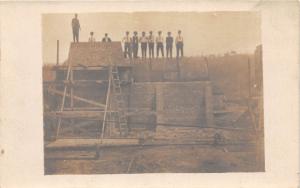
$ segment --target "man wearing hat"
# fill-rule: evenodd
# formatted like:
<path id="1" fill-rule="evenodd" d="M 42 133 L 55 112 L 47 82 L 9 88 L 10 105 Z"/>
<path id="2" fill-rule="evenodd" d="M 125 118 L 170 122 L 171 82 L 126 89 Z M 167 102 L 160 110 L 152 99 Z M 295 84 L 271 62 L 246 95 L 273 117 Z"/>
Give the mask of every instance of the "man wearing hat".
<path id="1" fill-rule="evenodd" d="M 163 42 L 163 38 L 161 34 L 163 32 L 159 31 L 158 32 L 158 36 L 156 38 L 156 56 L 159 57 L 159 52 L 160 50 L 163 58 L 164 56 L 164 51 Z"/>
<path id="2" fill-rule="evenodd" d="M 130 36 L 129 35 L 129 31 L 126 31 L 126 35 L 123 39 L 122 41 L 124 44 L 124 57 L 127 58 L 127 55 L 130 59 L 131 57 L 131 40 L 132 40 Z"/>
<path id="3" fill-rule="evenodd" d="M 138 52 L 138 44 L 139 42 L 137 34 L 138 34 L 137 31 L 134 31 L 134 34 L 132 38 L 132 43 L 133 57 L 135 58 L 139 57 L 137 56 Z"/>
<path id="4" fill-rule="evenodd" d="M 111 42 L 111 39 L 109 38 L 107 33 L 106 32 L 104 38 L 103 36 L 102 42 Z"/>
<path id="5" fill-rule="evenodd" d="M 148 39 L 149 53 L 149 58 L 154 58 L 154 36 L 152 35 L 152 31 L 150 31 L 149 34 Z"/>
<path id="6" fill-rule="evenodd" d="M 79 31 L 81 28 L 80 29 L 80 24 L 78 18 L 77 19 L 78 15 L 76 13 L 75 16 L 72 20 L 71 27 L 72 25 L 73 37 L 73 41 L 75 42 L 79 42 Z"/>
<path id="7" fill-rule="evenodd" d="M 90 32 L 90 36 L 88 40 L 90 42 L 95 42 L 96 41 L 93 35 L 94 33 L 95 32 Z"/>
<path id="8" fill-rule="evenodd" d="M 176 38 L 176 42 L 175 40 L 176 44 L 176 53 L 177 51 L 176 56 L 179 57 L 179 50 L 181 54 L 181 57 L 183 57 L 183 37 L 181 35 L 181 30 L 178 31 L 178 36 Z"/>
<path id="9" fill-rule="evenodd" d="M 167 59 L 170 55 L 170 58 L 172 58 L 172 53 L 173 41 L 173 37 L 171 36 L 171 32 L 168 32 L 168 36 L 166 38 L 166 53 Z"/>
<path id="10" fill-rule="evenodd" d="M 142 36 L 140 38 L 141 48 L 142 54 L 142 58 L 146 58 L 147 46 L 148 39 L 147 38 L 145 35 L 145 32 L 142 32 Z"/>

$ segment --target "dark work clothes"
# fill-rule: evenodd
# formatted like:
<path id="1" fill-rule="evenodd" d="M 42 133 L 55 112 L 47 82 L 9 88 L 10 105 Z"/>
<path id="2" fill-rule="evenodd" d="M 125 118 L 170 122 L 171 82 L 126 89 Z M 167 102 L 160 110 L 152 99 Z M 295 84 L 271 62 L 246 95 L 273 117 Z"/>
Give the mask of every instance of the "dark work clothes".
<path id="1" fill-rule="evenodd" d="M 172 59 L 172 53 L 173 41 L 173 37 L 169 36 L 167 37 L 166 38 L 166 53 L 168 58 L 170 56 Z"/>
<path id="2" fill-rule="evenodd" d="M 136 58 L 137 58 L 138 50 L 138 36 L 133 36 L 132 39 L 132 45 L 133 57 Z"/>
<path id="3" fill-rule="evenodd" d="M 176 45 L 176 53 L 177 51 L 176 56 L 179 57 L 179 51 L 182 58 L 183 56 L 183 42 L 177 42 Z"/>
<path id="4" fill-rule="evenodd" d="M 156 49 L 156 56 L 159 57 L 159 52 L 160 50 L 163 58 L 164 56 L 164 50 L 163 43 L 161 42 L 157 42 Z"/>
<path id="5" fill-rule="evenodd" d="M 79 30 L 74 30 L 73 28 L 73 42 L 79 42 Z"/>
<path id="6" fill-rule="evenodd" d="M 141 42 L 141 43 L 142 57 L 145 58 L 146 58 L 147 46 L 147 42 Z"/>
<path id="7" fill-rule="evenodd" d="M 149 57 L 152 58 L 150 57 L 154 58 L 154 42 L 150 42 L 148 43 L 149 49 Z"/>
<path id="8" fill-rule="evenodd" d="M 73 37 L 73 41 L 75 42 L 79 42 L 79 34 L 80 24 L 78 19 L 77 18 L 73 18 L 72 21 L 71 26 L 72 24 Z"/>
<path id="9" fill-rule="evenodd" d="M 148 38 L 149 53 L 149 57 L 152 58 L 150 57 L 154 58 L 154 36 L 153 35 L 149 35 Z"/>
<path id="10" fill-rule="evenodd" d="M 124 57 L 127 58 L 127 55 L 130 59 L 132 56 L 131 43 L 129 42 L 125 42 L 124 45 Z"/>
<path id="11" fill-rule="evenodd" d="M 102 42 L 111 42 L 111 39 L 108 37 L 104 37 L 102 40 Z"/>

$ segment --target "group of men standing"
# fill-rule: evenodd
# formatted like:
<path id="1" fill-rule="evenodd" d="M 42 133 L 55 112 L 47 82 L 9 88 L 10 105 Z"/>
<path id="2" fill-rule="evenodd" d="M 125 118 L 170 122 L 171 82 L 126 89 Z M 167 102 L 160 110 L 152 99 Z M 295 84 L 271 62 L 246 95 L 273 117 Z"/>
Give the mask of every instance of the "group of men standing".
<path id="1" fill-rule="evenodd" d="M 173 45 L 174 41 L 173 37 L 171 36 L 171 32 L 168 32 L 167 35 L 165 42 L 161 31 L 158 31 L 158 36 L 155 38 L 152 31 L 150 31 L 148 36 L 146 36 L 146 34 L 143 30 L 141 38 L 140 36 L 139 38 L 138 35 L 137 31 L 134 31 L 132 37 L 129 36 L 129 31 L 127 31 L 125 36 L 122 41 L 124 44 L 124 56 L 125 58 L 129 57 L 130 58 L 138 58 L 138 55 L 139 43 L 141 47 L 142 57 L 142 58 L 146 58 L 147 56 L 147 48 L 149 48 L 149 56 L 150 58 L 154 58 L 154 47 L 156 43 L 156 57 L 159 57 L 161 52 L 161 56 L 164 57 L 164 41 L 166 45 L 166 54 L 167 58 L 172 58 Z M 179 30 L 177 36 L 175 40 L 176 48 L 176 56 L 179 57 L 179 52 L 182 57 L 183 55 L 183 38 L 181 35 L 181 31 Z"/>
<path id="2" fill-rule="evenodd" d="M 156 43 L 156 57 L 159 57 L 161 52 L 161 56 L 164 57 L 164 42 L 166 45 L 166 54 L 167 58 L 172 58 L 173 46 L 174 41 L 172 35 L 171 37 L 171 32 L 168 32 L 165 41 L 160 30 L 158 32 L 158 36 L 155 38 L 152 31 L 150 31 L 148 37 L 143 30 L 141 37 L 138 37 L 138 32 L 134 30 L 132 38 L 129 35 L 129 31 L 127 31 L 125 36 L 122 41 L 124 44 L 124 57 L 134 58 L 138 58 L 138 53 L 139 45 L 140 43 L 142 54 L 142 58 L 147 58 L 147 47 L 149 50 L 149 57 L 154 59 L 154 47 Z M 79 42 L 79 36 L 80 24 L 76 13 L 75 16 L 72 20 L 71 24 L 73 33 L 73 42 Z M 177 35 L 175 39 L 176 51 L 176 57 L 179 57 L 179 52 L 182 58 L 183 55 L 183 38 L 181 35 L 181 31 L 179 30 Z M 93 32 L 90 32 L 89 42 L 95 42 L 96 40 Z M 109 38 L 107 32 L 101 42 L 111 42 L 111 39 Z"/>

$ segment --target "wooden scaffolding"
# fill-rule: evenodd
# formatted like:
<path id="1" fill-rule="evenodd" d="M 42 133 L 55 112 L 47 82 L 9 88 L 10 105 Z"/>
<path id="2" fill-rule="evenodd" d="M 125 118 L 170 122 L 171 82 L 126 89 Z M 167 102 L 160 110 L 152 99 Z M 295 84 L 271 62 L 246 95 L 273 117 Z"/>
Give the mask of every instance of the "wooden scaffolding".
<path id="1" fill-rule="evenodd" d="M 62 71 L 65 76 L 64 79 L 45 82 L 44 86 L 47 93 L 55 96 L 59 96 L 61 99 L 58 109 L 54 110 L 46 111 L 44 115 L 57 121 L 54 143 L 70 142 L 75 143 L 93 143 L 97 149 L 102 145 L 106 146 L 109 145 L 121 144 L 122 145 L 127 143 L 131 144 L 138 141 L 135 139 L 128 139 L 128 134 L 130 130 L 127 121 L 127 117 L 126 113 L 127 109 L 122 91 L 120 75 L 118 63 L 112 58 L 114 54 L 110 43 L 106 43 L 104 47 L 109 54 L 107 54 L 106 65 L 92 66 L 73 65 L 72 55 L 69 54 L 69 58 L 66 64 L 68 66 L 56 66 L 57 71 Z M 96 138 L 75 137 L 69 138 L 64 137 L 61 133 L 63 119 L 67 119 L 71 121 L 71 123 L 78 119 L 97 121 L 99 126 Z M 101 102 L 94 99 L 90 99 L 82 96 L 76 95 L 75 88 L 83 85 L 88 85 L 92 88 L 97 85 L 101 85 L 107 89 L 104 90 L 105 94 L 105 102 Z M 80 79 L 74 79 L 74 72 L 79 72 L 82 71 L 100 71 L 107 76 L 101 78 L 84 80 Z M 87 105 L 76 106 L 75 101 L 86 104 Z M 92 59 L 97 59 L 94 57 L 89 57 Z M 69 99 L 67 104 L 66 100 Z"/>

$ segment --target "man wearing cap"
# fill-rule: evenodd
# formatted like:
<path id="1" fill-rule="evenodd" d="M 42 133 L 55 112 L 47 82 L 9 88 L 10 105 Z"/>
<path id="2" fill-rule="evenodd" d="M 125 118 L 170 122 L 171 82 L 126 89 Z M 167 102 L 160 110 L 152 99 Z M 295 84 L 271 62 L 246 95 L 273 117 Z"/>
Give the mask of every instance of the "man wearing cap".
<path id="1" fill-rule="evenodd" d="M 179 57 L 179 50 L 181 54 L 181 57 L 183 57 L 183 37 L 181 35 L 181 30 L 178 31 L 178 36 L 176 38 L 176 42 L 175 40 L 176 44 L 176 53 L 177 51 L 176 56 Z"/>
<path id="2" fill-rule="evenodd" d="M 130 32 L 126 31 L 126 35 L 123 39 L 122 41 L 124 44 L 124 57 L 127 58 L 127 55 L 130 59 L 131 57 L 131 40 L 132 40 L 130 36 L 129 37 L 129 33 Z"/>
<path id="3" fill-rule="evenodd" d="M 111 39 L 109 38 L 107 33 L 104 34 L 106 35 L 102 38 L 102 42 L 111 42 Z"/>
<path id="4" fill-rule="evenodd" d="M 138 35 L 137 31 L 134 31 L 134 34 L 132 38 L 132 43 L 133 57 L 135 58 L 139 57 L 137 56 L 138 52 L 138 44 L 139 42 L 138 37 L 137 33 Z"/>
<path id="5" fill-rule="evenodd" d="M 148 39 L 147 38 L 145 35 L 145 32 L 142 32 L 142 36 L 140 38 L 141 48 L 142 54 L 142 58 L 146 58 L 147 46 Z"/>
<path id="6" fill-rule="evenodd" d="M 159 31 L 158 32 L 158 36 L 156 38 L 156 57 L 159 57 L 159 52 L 160 50 L 163 58 L 164 56 L 164 51 L 163 42 L 163 38 L 161 34 L 163 32 Z"/>
<path id="7" fill-rule="evenodd" d="M 90 31 L 90 36 L 88 41 L 91 42 L 95 42 L 96 41 L 93 35 L 95 33 L 91 32 Z"/>
<path id="8" fill-rule="evenodd" d="M 81 28 L 80 29 L 80 24 L 78 18 L 77 19 L 78 15 L 76 13 L 75 16 L 72 20 L 71 24 L 73 33 L 73 41 L 75 42 L 79 42 L 79 31 Z"/>
<path id="9" fill-rule="evenodd" d="M 152 31 L 150 31 L 149 34 L 148 39 L 149 53 L 149 58 L 154 58 L 154 36 L 152 35 Z"/>
<path id="10" fill-rule="evenodd" d="M 171 32 L 168 32 L 168 36 L 166 38 L 166 53 L 167 59 L 170 55 L 170 58 L 172 58 L 172 53 L 173 41 L 173 37 L 171 36 Z"/>

